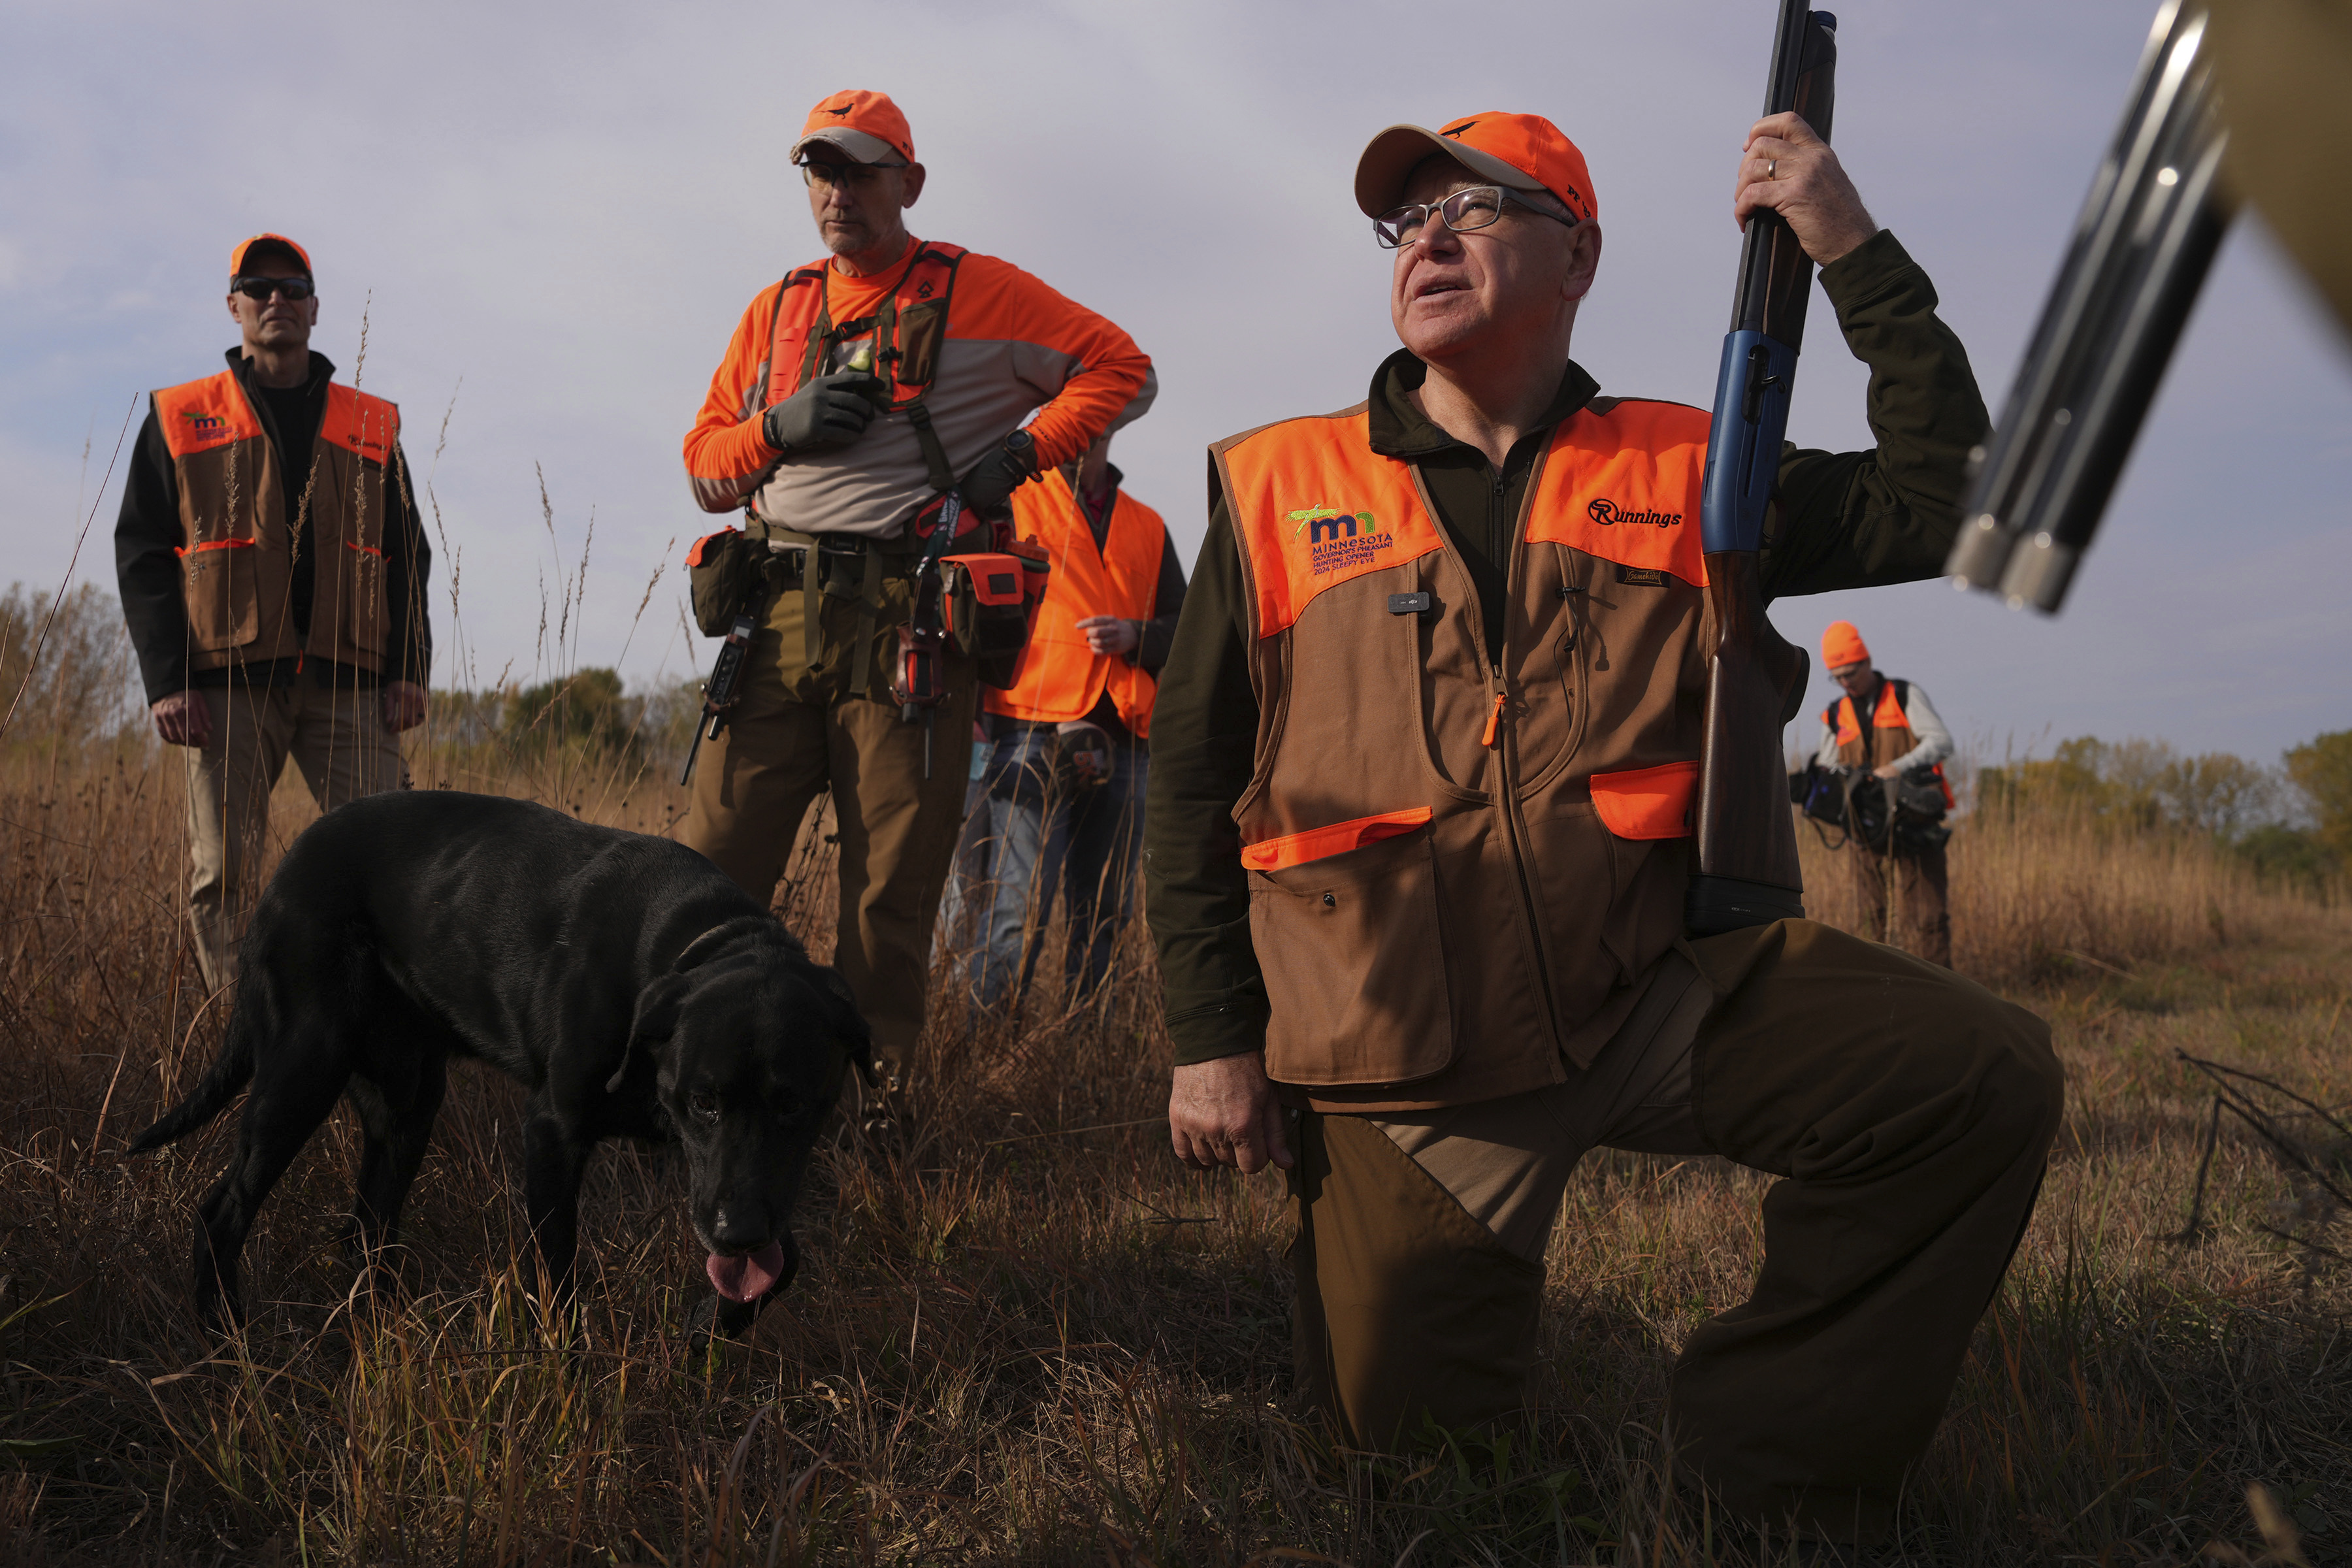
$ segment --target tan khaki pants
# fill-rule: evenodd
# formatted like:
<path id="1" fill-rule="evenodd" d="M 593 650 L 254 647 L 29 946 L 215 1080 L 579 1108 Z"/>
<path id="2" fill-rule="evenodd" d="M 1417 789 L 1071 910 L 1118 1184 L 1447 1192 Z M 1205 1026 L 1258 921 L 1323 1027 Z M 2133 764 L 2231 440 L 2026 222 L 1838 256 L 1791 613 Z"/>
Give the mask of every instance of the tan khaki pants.
<path id="1" fill-rule="evenodd" d="M 1852 873 L 1874 940 L 1887 941 L 1890 883 L 1900 915 L 1891 942 L 1931 962 L 1950 968 L 1951 938 L 1946 847 L 1940 846 L 1917 855 L 1897 855 L 1890 861 L 1855 838 L 1849 841 Z"/>
<path id="2" fill-rule="evenodd" d="M 1404 1116 L 1303 1116 L 1295 1357 L 1301 1394 L 1355 1446 L 1409 1444 L 1425 1419 L 1453 1429 L 1487 1426 L 1521 1410 L 1535 1356 L 1545 1245 L 1575 1163 L 1591 1146 L 1722 1156 L 1781 1177 L 1763 1200 L 1764 1256 L 1752 1297 L 1695 1330 L 1674 1370 L 1668 1421 L 1683 1458 L 1742 1515 L 1836 1539 L 1868 1540 L 1886 1529 L 1905 1471 L 1925 1451 L 1976 1323 L 1992 1297 L 2030 1214 L 2060 1113 L 2062 1077 L 2040 1019 L 1941 968 L 1801 920 L 1695 942 L 1698 973 L 1669 984 L 1646 1025 L 1623 1031 L 1584 1074 L 1540 1092 Z"/>
<path id="3" fill-rule="evenodd" d="M 892 1080 L 908 1081 L 925 1014 L 931 931 L 962 819 L 978 685 L 973 661 L 950 657 L 943 661 L 948 697 L 929 720 L 929 768 L 925 777 L 926 723 L 906 722 L 887 691 L 887 661 L 870 665 L 866 696 L 852 696 L 848 656 L 855 639 L 858 608 L 853 601 L 829 596 L 823 601 L 819 660 L 807 663 L 802 591 L 788 586 L 770 605 L 747 661 L 740 699 L 719 740 L 702 748 L 682 841 L 705 855 L 755 899 L 771 900 L 809 805 L 830 787 L 837 826 L 839 895 L 835 959 L 872 1028 L 876 1053 Z M 888 579 L 869 659 L 896 648 L 894 628 L 908 616 L 909 585 Z"/>
<path id="4" fill-rule="evenodd" d="M 216 991 L 236 980 L 236 950 L 258 889 L 255 883 L 271 793 L 290 757 L 321 811 L 372 794 L 407 787 L 408 779 L 396 738 L 384 728 L 381 691 L 372 689 L 328 689 L 301 680 L 281 688 L 195 688 L 211 718 L 211 737 L 202 748 L 185 748 L 190 858 L 189 916 L 199 964 L 207 985 Z"/>

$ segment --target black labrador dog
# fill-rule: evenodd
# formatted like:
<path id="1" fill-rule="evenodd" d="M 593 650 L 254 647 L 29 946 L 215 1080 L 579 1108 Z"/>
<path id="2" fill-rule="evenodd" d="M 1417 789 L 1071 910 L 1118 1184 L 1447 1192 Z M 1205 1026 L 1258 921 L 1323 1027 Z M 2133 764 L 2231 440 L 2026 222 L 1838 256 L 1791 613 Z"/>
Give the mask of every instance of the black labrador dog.
<path id="1" fill-rule="evenodd" d="M 667 840 L 583 823 L 536 804 L 437 790 L 382 795 L 339 807 L 299 837 L 263 896 L 241 950 L 241 976 L 222 1052 L 190 1096 L 136 1138 L 133 1152 L 153 1150 L 208 1122 L 250 1081 L 233 1163 L 201 1203 L 193 1258 L 197 1310 L 207 1325 L 243 1321 L 236 1263 L 262 1201 L 346 1091 L 365 1130 L 351 1228 L 358 1262 L 395 1239 L 398 1214 L 425 1152 L 454 1055 L 488 1063 L 530 1087 L 523 1144 L 525 1202 L 539 1256 L 561 1301 L 572 1289 L 580 1183 L 595 1143 L 614 1135 L 679 1143 L 688 1164 L 692 1221 L 709 1253 L 715 1328 L 737 1333 L 796 1272 L 798 1252 L 787 1224 L 818 1132 L 852 1065 L 872 1073 L 867 1029 L 839 974 L 813 962 L 782 923 L 698 853 Z"/>

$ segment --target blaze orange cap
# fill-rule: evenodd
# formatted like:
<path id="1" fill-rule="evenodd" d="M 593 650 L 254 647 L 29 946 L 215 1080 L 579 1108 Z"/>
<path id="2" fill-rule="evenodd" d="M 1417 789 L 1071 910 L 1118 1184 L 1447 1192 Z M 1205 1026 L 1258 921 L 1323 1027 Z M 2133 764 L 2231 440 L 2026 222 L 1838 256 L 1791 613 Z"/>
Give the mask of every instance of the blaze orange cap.
<path id="1" fill-rule="evenodd" d="M 292 252 L 299 260 L 306 277 L 311 275 L 311 262 L 306 250 L 289 237 L 275 233 L 262 233 L 248 237 L 239 242 L 232 250 L 231 277 L 241 275 L 249 254 L 257 246 L 267 244 L 281 247 Z"/>
<path id="2" fill-rule="evenodd" d="M 1495 111 L 1461 118 L 1434 132 L 1412 124 L 1392 125 L 1375 135 L 1360 159 L 1355 176 L 1355 195 L 1360 210 L 1374 218 L 1400 205 L 1405 183 L 1414 166 L 1433 153 L 1450 156 L 1478 175 L 1512 189 L 1549 191 L 1581 222 L 1597 217 L 1597 206 L 1583 153 L 1554 124 L 1541 116 Z"/>
<path id="3" fill-rule="evenodd" d="M 1857 663 L 1868 663 L 1871 655 L 1858 630 L 1851 622 L 1838 621 L 1826 627 L 1822 643 L 1822 656 L 1825 668 L 1832 670 Z"/>
<path id="4" fill-rule="evenodd" d="M 863 89 L 837 91 L 815 105 L 788 156 L 796 163 L 811 142 L 823 142 L 840 149 L 854 161 L 862 163 L 910 163 L 916 161 L 909 127 L 905 116 L 887 94 Z"/>

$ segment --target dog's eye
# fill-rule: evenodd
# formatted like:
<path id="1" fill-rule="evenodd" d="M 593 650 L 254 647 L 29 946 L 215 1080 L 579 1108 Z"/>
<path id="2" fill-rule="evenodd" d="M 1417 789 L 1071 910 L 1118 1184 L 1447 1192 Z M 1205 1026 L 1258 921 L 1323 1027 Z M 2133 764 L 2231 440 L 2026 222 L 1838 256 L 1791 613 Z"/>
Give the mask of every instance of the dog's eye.
<path id="1" fill-rule="evenodd" d="M 688 1097 L 688 1108 L 691 1114 L 698 1121 L 708 1124 L 715 1124 L 719 1119 L 719 1102 L 718 1097 L 707 1091 L 697 1091 Z"/>

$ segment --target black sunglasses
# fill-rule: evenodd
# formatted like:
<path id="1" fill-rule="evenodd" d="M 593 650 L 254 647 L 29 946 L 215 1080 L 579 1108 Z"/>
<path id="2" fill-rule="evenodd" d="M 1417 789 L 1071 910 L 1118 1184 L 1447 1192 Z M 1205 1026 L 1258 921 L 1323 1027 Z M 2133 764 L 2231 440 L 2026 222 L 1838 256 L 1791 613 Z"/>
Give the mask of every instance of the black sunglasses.
<path id="1" fill-rule="evenodd" d="M 231 289 L 257 301 L 266 302 L 273 293 L 282 293 L 287 300 L 299 302 L 311 298 L 315 291 L 313 280 L 301 277 L 286 277 L 238 276 L 231 279 Z"/>

